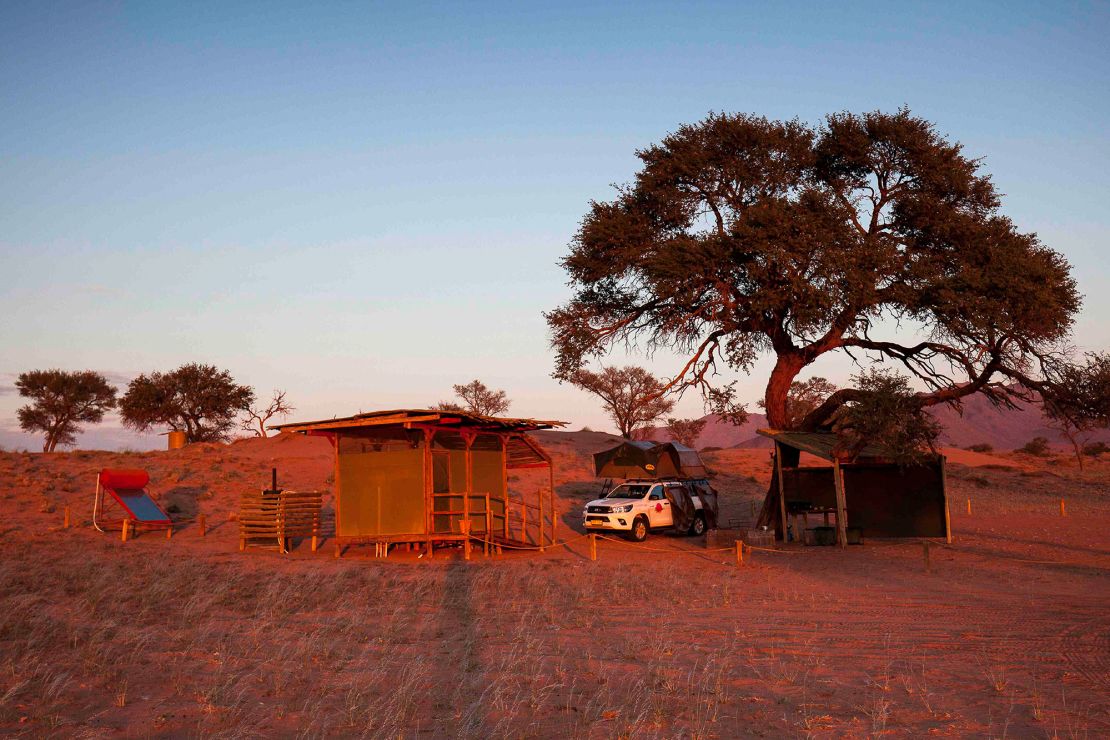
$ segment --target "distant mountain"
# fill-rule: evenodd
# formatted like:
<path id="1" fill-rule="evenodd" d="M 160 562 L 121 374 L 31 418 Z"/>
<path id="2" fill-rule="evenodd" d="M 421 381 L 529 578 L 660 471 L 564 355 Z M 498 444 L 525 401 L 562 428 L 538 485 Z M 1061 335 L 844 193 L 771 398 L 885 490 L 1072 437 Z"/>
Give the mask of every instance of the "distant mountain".
<path id="1" fill-rule="evenodd" d="M 717 414 L 711 414 L 701 418 L 707 419 L 707 423 L 698 439 L 697 447 L 701 449 L 707 447 L 729 448 L 734 447 L 771 447 L 771 441 L 758 435 L 756 430 L 767 427 L 766 417 L 762 414 L 749 414 L 747 421 L 743 425 L 737 426 L 723 420 Z M 662 441 L 669 441 L 670 439 L 665 426 L 653 428 L 650 438 Z"/>
<path id="2" fill-rule="evenodd" d="M 964 400 L 962 414 L 948 405 L 929 410 L 944 428 L 939 442 L 946 446 L 965 447 L 976 444 L 988 444 L 998 451 L 1007 451 L 1021 447 L 1034 437 L 1042 436 L 1055 446 L 1067 446 L 1067 440 L 1057 431 L 1049 427 L 1038 404 L 1019 404 L 1018 409 L 1006 410 L 997 408 L 981 395 L 973 395 Z M 770 441 L 757 435 L 756 430 L 767 426 L 765 415 L 752 413 L 744 425 L 738 426 L 722 421 L 719 416 L 712 414 L 705 417 L 707 424 L 698 440 L 698 448 L 711 447 L 771 447 Z M 1110 430 L 1100 430 L 1087 436 L 1093 441 L 1098 440 L 1110 442 Z M 670 439 L 665 427 L 656 427 L 650 437 L 665 442 Z"/>

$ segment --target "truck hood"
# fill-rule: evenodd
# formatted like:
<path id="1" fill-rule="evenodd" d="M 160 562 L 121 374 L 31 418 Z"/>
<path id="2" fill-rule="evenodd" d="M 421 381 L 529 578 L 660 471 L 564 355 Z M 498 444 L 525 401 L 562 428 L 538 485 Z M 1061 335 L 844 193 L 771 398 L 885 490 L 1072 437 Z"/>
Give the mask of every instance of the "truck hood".
<path id="1" fill-rule="evenodd" d="M 588 502 L 585 506 L 620 506 L 628 504 L 636 504 L 640 499 L 632 498 L 606 498 L 604 499 L 599 499 Z"/>

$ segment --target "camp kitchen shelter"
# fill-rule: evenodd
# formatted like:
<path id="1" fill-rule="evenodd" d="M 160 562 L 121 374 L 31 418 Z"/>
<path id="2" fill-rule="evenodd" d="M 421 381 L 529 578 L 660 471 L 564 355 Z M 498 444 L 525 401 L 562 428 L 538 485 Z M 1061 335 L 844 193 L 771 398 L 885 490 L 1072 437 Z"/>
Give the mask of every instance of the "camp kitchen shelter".
<path id="1" fill-rule="evenodd" d="M 612 448 L 595 454 L 595 474 L 600 477 L 631 479 L 678 478 L 697 479 L 707 477 L 707 472 L 697 450 L 675 442 L 662 443 L 653 441 L 626 441 Z"/>
<path id="2" fill-rule="evenodd" d="M 921 461 L 910 464 L 897 464 L 884 456 L 882 450 L 869 446 L 857 451 L 840 449 L 837 434 L 822 432 L 795 432 L 761 429 L 757 433 L 775 442 L 773 480 L 757 524 L 775 528 L 778 536 L 783 537 L 788 514 L 798 515 L 819 512 L 836 516 L 836 543 L 843 548 L 847 543 L 847 527 L 860 528 L 863 536 L 881 538 L 942 537 L 951 542 L 950 516 L 946 488 L 945 457 L 938 454 L 925 455 Z M 833 465 L 802 467 L 799 462 L 804 451 Z"/>
<path id="3" fill-rule="evenodd" d="M 335 451 L 335 484 L 336 556 L 347 544 L 418 544 L 430 549 L 437 544 L 458 543 L 472 536 L 491 546 L 514 543 L 544 547 L 555 542 L 557 523 L 553 498 L 554 476 L 551 458 L 527 432 L 564 426 L 564 422 L 489 417 L 461 411 L 407 409 L 366 413 L 336 419 L 275 425 L 272 429 L 328 438 Z M 547 485 L 530 494 L 510 495 L 508 483 L 509 470 L 547 468 Z"/>

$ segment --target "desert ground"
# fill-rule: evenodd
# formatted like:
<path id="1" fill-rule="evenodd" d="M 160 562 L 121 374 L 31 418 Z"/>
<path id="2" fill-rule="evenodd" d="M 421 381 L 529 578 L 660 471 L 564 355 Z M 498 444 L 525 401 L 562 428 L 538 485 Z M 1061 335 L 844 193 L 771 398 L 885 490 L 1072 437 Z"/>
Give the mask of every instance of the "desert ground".
<path id="1" fill-rule="evenodd" d="M 874 541 L 844 550 L 794 546 L 752 553 L 744 565 L 692 538 L 655 534 L 642 546 L 603 540 L 595 563 L 581 534 L 580 507 L 598 491 L 588 456 L 612 442 L 607 435 L 583 432 L 537 434 L 554 458 L 563 547 L 464 561 L 458 551 L 440 550 L 432 560 L 406 552 L 375 560 L 372 548 L 353 548 L 337 561 L 328 542 L 314 555 L 303 541 L 289 556 L 258 548 L 239 553 L 234 514 L 241 491 L 265 486 L 275 465 L 284 487 L 332 489 L 332 451 L 325 440 L 286 436 L 149 453 L 73 452 L 53 455 L 0 452 L 0 732 L 12 736 L 119 737 L 784 737 L 952 736 L 1093 738 L 1110 736 L 1110 460 L 1092 461 L 1080 472 L 1072 458 L 977 454 L 948 449 L 954 544 L 934 544 L 928 573 L 918 541 Z M 171 540 L 149 532 L 126 544 L 89 526 L 96 472 L 103 467 L 140 467 L 151 472 L 151 490 L 177 518 L 206 514 L 208 534 L 182 523 Z M 748 522 L 769 481 L 768 450 L 728 449 L 705 454 L 721 493 L 722 519 Z M 62 528 L 64 507 L 72 510 L 74 526 Z"/>

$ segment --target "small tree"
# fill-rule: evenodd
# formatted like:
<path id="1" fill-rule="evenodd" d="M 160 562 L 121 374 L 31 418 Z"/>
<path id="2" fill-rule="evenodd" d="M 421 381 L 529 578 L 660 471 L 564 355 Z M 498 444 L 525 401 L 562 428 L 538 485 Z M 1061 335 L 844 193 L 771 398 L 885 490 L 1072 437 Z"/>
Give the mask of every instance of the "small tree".
<path id="1" fill-rule="evenodd" d="M 465 410 L 484 416 L 498 416 L 507 412 L 510 402 L 504 390 L 492 390 L 479 380 L 475 379 L 471 383 L 463 385 L 453 385 L 454 392 L 465 404 Z"/>
<path id="2" fill-rule="evenodd" d="M 276 416 L 285 417 L 297 409 L 285 401 L 286 391 L 275 389 L 272 397 L 267 407 L 255 409 L 250 403 L 244 410 L 246 417 L 240 425 L 243 430 L 252 432 L 258 437 L 267 438 L 267 423 Z"/>
<path id="3" fill-rule="evenodd" d="M 586 370 L 579 370 L 569 379 L 573 384 L 599 397 L 622 437 L 633 440 L 638 430 L 651 424 L 673 410 L 676 401 L 661 396 L 663 385 L 660 380 L 641 367 L 627 366 L 622 368 L 608 367 L 597 373 Z"/>
<path id="4" fill-rule="evenodd" d="M 1050 425 L 1064 436 L 1071 445 L 1082 470 L 1083 466 L 1082 449 L 1087 440 L 1086 433 L 1098 428 L 1110 427 L 1110 353 L 1088 353 L 1083 364 L 1072 364 L 1062 369 L 1060 381 L 1044 397 L 1044 411 Z"/>
<path id="5" fill-rule="evenodd" d="M 451 401 L 439 401 L 433 408 L 434 410 L 447 411 L 452 411 L 457 412 L 466 410 L 462 405 Z"/>
<path id="6" fill-rule="evenodd" d="M 935 450 L 935 442 L 941 431 L 940 424 L 919 405 L 906 378 L 884 370 L 871 369 L 852 378 L 856 388 L 853 401 L 841 407 L 834 420 L 833 429 L 840 439 L 839 446 L 858 452 L 866 445 L 874 445 L 882 449 L 885 454 L 900 463 L 910 463 L 919 460 L 924 449 Z"/>
<path id="7" fill-rule="evenodd" d="M 156 426 L 168 426 L 172 431 L 185 431 L 188 442 L 223 441 L 234 426 L 237 415 L 254 402 L 254 391 L 248 386 L 236 384 L 229 372 L 220 370 L 214 366 L 191 363 L 167 373 L 154 372 L 134 379 L 120 402 L 121 415 L 125 425 L 138 431 L 144 431 Z"/>
<path id="8" fill-rule="evenodd" d="M 32 399 L 32 403 L 20 408 L 17 413 L 21 428 L 26 432 L 44 432 L 43 452 L 53 452 L 58 445 L 68 446 L 74 444 L 83 423 L 99 423 L 107 410 L 116 406 L 116 390 L 102 374 L 90 370 L 75 372 L 54 369 L 30 371 L 20 374 L 15 384 L 21 397 Z"/>
<path id="9" fill-rule="evenodd" d="M 680 419 L 671 417 L 667 421 L 667 430 L 672 439 L 677 442 L 688 447 L 694 448 L 700 435 L 707 423 L 706 418 L 698 419 Z"/>

